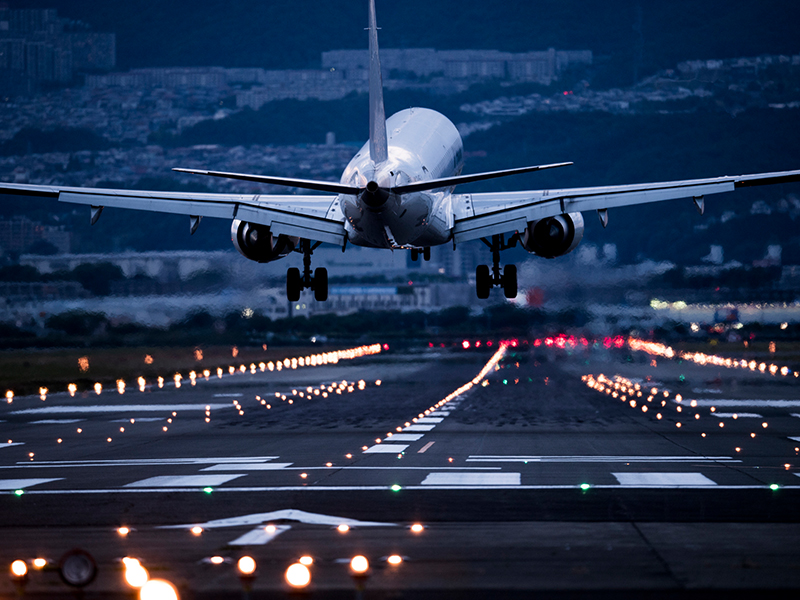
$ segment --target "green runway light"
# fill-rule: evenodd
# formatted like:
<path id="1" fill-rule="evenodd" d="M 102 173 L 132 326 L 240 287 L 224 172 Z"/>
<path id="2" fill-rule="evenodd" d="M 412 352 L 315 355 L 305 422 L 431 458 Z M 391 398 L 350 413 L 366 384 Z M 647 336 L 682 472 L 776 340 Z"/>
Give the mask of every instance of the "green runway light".
<path id="1" fill-rule="evenodd" d="M 21 497 L 24 493 L 24 490 L 20 489 L 18 489 L 14 491 L 14 494 L 19 497 L 20 495 Z"/>
<path id="2" fill-rule="evenodd" d="M 580 486 L 580 488 L 584 491 L 589 490 L 591 487 L 591 485 L 587 483 L 582 483 Z"/>
<path id="3" fill-rule="evenodd" d="M 504 386 L 505 385 L 507 385 L 507 381 L 505 378 L 503 381 Z"/>
<path id="4" fill-rule="evenodd" d="M 397 492 L 401 490 L 402 489 L 400 485 L 398 484 L 394 484 L 390 487 L 393 492 Z"/>
<path id="5" fill-rule="evenodd" d="M 779 489 L 779 485 L 777 484 L 772 484 L 768 487 L 772 490 L 775 491 Z"/>
<path id="6" fill-rule="evenodd" d="M 213 492 L 213 488 L 211 487 L 206 487 L 202 490 L 207 494 L 211 494 Z"/>

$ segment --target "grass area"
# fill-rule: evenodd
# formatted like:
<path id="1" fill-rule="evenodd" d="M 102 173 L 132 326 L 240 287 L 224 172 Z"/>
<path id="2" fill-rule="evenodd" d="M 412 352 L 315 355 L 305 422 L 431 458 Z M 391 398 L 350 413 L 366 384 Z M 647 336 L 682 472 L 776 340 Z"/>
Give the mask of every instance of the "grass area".
<path id="1" fill-rule="evenodd" d="M 18 396 L 39 393 L 39 387 L 46 387 L 52 393 L 66 391 L 69 383 L 76 383 L 78 391 L 91 390 L 96 382 L 100 382 L 104 388 L 113 387 L 118 379 L 123 379 L 129 385 L 135 385 L 138 377 L 142 376 L 149 382 L 154 382 L 159 375 L 170 381 L 177 371 L 186 379 L 190 370 L 198 372 L 208 369 L 215 373 L 218 366 L 227 371 L 229 366 L 240 367 L 243 363 L 247 368 L 252 363 L 275 361 L 280 359 L 304 356 L 337 349 L 325 347 L 279 347 L 273 348 L 251 347 L 212 346 L 208 347 L 157 347 L 66 349 L 30 352 L 10 351 L 0 353 L 0 394 L 10 389 Z"/>

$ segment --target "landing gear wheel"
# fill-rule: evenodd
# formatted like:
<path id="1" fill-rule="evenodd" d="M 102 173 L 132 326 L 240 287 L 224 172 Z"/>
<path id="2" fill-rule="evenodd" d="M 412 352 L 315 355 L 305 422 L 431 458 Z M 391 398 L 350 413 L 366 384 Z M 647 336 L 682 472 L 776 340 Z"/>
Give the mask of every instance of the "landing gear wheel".
<path id="1" fill-rule="evenodd" d="M 412 248 L 410 252 L 411 252 L 411 260 L 412 262 L 416 262 L 418 260 L 419 256 L 419 250 L 415 248 Z"/>
<path id="2" fill-rule="evenodd" d="M 492 281 L 488 265 L 478 265 L 476 269 L 476 291 L 478 299 L 486 299 L 489 297 L 492 286 Z"/>
<path id="3" fill-rule="evenodd" d="M 298 268 L 289 268 L 287 271 L 286 288 L 288 300 L 294 302 L 299 300 L 302 289 L 302 279 Z"/>
<path id="4" fill-rule="evenodd" d="M 511 299 L 516 297 L 518 292 L 517 271 L 516 266 L 512 264 L 513 265 L 506 265 L 503 272 L 502 285 L 505 297 Z"/>
<path id="5" fill-rule="evenodd" d="M 431 252 L 430 247 L 425 247 L 423 250 L 423 257 L 425 261 L 430 261 L 431 256 Z"/>
<path id="6" fill-rule="evenodd" d="M 326 301 L 328 297 L 328 274 L 326 268 L 316 268 L 314 276 L 314 296 L 316 301 Z"/>

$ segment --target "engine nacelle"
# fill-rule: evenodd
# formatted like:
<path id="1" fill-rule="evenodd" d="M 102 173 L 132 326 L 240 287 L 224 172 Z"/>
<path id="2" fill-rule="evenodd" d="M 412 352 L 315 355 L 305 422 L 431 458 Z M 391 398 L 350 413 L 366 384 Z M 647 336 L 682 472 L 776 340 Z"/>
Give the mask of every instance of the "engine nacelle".
<path id="1" fill-rule="evenodd" d="M 527 227 L 521 236 L 521 244 L 527 251 L 546 258 L 553 258 L 564 255 L 572 251 L 582 239 L 584 231 L 584 221 L 581 213 L 575 212 L 546 218 L 528 223 Z"/>
<path id="2" fill-rule="evenodd" d="M 236 219 L 232 222 L 231 231 L 232 241 L 237 250 L 246 258 L 261 263 L 271 262 L 287 256 L 297 245 L 300 238 L 283 235 L 274 236 L 268 226 L 247 222 Z"/>

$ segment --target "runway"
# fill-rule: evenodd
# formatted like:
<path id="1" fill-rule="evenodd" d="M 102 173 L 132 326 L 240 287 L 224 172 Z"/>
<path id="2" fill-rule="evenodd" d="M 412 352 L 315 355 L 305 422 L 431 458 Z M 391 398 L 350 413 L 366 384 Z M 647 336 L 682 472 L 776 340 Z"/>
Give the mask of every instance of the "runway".
<path id="1" fill-rule="evenodd" d="M 303 554 L 314 558 L 309 596 L 422 597 L 512 595 L 623 597 L 719 596 L 765 590 L 778 597 L 794 597 L 800 586 L 800 467 L 800 396 L 794 371 L 739 369 L 649 353 L 634 345 L 563 339 L 483 342 L 482 347 L 421 347 L 278 371 L 251 365 L 226 365 L 220 376 L 166 377 L 165 383 L 123 384 L 122 390 L 14 398 L 0 406 L 0 561 L 46 557 L 49 566 L 31 573 L 24 593 L 29 597 L 70 597 L 53 566 L 68 549 L 80 546 L 97 560 L 98 578 L 86 588 L 86 597 L 135 596 L 123 579 L 122 556 L 136 557 L 151 573 L 175 583 L 184 598 L 284 597 L 289 591 L 282 574 Z M 355 553 L 367 556 L 372 566 L 363 591 L 357 591 L 346 564 Z M 251 591 L 245 592 L 232 564 L 247 553 L 259 564 Z M 8 597 L 16 593 L 9 579 L 0 579 L 0 592 Z M 393 553 L 405 558 L 399 566 L 386 563 Z"/>

